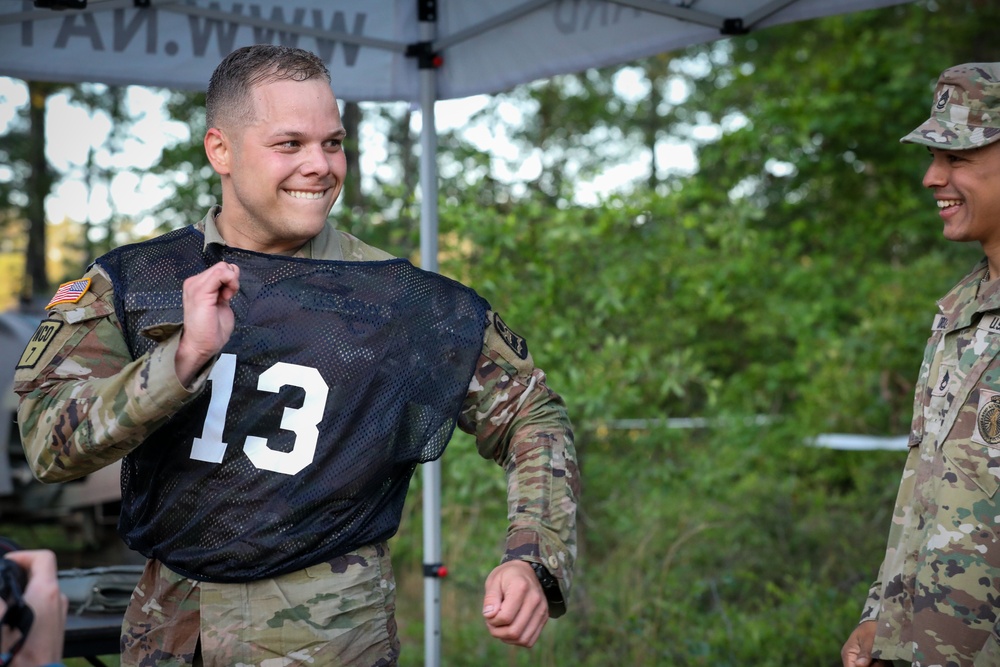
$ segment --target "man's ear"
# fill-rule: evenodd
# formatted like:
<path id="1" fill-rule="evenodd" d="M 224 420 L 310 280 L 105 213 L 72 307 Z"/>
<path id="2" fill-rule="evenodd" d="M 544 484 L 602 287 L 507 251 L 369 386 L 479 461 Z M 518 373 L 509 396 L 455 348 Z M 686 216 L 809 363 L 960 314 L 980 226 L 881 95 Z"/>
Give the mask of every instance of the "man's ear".
<path id="1" fill-rule="evenodd" d="M 204 148 L 209 161 L 216 172 L 221 175 L 227 175 L 231 172 L 232 149 L 229 138 L 218 128 L 213 127 L 208 130 L 204 138 Z"/>

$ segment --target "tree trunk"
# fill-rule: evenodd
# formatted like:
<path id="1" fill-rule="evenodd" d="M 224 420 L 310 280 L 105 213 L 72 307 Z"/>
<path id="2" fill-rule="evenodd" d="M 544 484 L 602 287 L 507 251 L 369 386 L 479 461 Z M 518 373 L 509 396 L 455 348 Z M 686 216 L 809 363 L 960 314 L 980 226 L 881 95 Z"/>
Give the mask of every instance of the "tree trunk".
<path id="1" fill-rule="evenodd" d="M 45 201 L 51 189 L 52 179 L 45 155 L 46 136 L 45 127 L 45 116 L 47 100 L 53 89 L 53 84 L 28 81 L 30 105 L 29 115 L 30 123 L 30 160 L 31 172 L 28 182 L 28 205 L 27 209 L 28 231 L 25 277 L 22 289 L 22 299 L 30 300 L 47 295 L 50 289 L 46 272 L 46 228 Z"/>
<path id="2" fill-rule="evenodd" d="M 362 199 L 359 143 L 359 133 L 362 113 L 358 104 L 353 102 L 346 102 L 342 119 L 347 135 L 347 139 L 345 143 L 345 150 L 347 162 L 347 171 L 343 191 L 344 205 L 350 208 L 362 206 Z"/>

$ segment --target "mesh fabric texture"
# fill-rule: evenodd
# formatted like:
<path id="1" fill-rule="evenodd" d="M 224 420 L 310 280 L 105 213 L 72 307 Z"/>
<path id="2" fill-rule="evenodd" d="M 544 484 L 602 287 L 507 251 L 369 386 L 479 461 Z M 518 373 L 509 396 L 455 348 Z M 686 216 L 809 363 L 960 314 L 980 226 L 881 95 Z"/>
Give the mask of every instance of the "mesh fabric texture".
<path id="1" fill-rule="evenodd" d="M 212 244 L 205 250 L 203 235 L 190 226 L 147 242 L 122 247 L 97 260 L 114 284 L 117 314 L 135 359 L 156 345 L 141 330 L 157 324 L 183 321 L 181 283 L 220 260 L 240 266 L 240 291 L 231 301 L 236 327 L 212 372 L 207 390 L 122 460 L 123 507 L 119 530 L 130 547 L 182 574 L 200 580 L 227 582 L 254 580 L 300 569 L 389 538 L 397 530 L 408 483 L 417 464 L 439 458 L 449 440 L 482 347 L 488 304 L 472 290 L 440 275 L 418 269 L 405 260 L 358 262 L 311 260 L 261 254 Z M 209 444 L 220 460 L 199 460 L 193 446 Z"/>

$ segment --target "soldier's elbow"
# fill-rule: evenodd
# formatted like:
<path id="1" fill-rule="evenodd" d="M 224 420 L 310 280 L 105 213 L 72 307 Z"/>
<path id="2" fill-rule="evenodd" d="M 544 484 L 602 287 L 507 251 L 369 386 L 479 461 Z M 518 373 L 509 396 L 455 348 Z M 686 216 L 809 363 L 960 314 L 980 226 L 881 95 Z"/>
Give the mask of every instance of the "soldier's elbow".
<path id="1" fill-rule="evenodd" d="M 29 466 L 36 480 L 42 483 L 49 484 L 59 483 L 71 480 L 74 476 L 69 474 L 64 470 L 58 468 L 44 463 L 36 459 L 29 461 Z"/>
<path id="2" fill-rule="evenodd" d="M 29 468 L 37 481 L 47 484 L 61 483 L 77 478 L 80 474 L 59 464 L 59 457 L 55 455 L 45 446 L 35 448 L 35 444 L 23 439 L 26 460 Z"/>

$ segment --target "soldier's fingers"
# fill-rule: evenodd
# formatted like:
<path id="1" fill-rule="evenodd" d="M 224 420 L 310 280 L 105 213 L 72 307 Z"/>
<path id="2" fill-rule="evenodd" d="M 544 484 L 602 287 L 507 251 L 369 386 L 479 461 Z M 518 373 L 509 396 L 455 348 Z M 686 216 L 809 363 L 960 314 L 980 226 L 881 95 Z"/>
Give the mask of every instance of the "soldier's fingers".
<path id="1" fill-rule="evenodd" d="M 188 278 L 184 282 L 184 291 L 185 295 L 195 299 L 202 297 L 210 297 L 215 298 L 220 292 L 227 291 L 232 295 L 239 288 L 239 270 L 237 266 L 222 262 L 220 262 L 202 272 Z"/>
<path id="2" fill-rule="evenodd" d="M 508 626 L 515 623 L 522 608 L 524 599 L 528 589 L 525 585 L 519 582 L 507 582 L 500 592 L 494 593 L 488 592 L 485 601 L 499 600 L 498 608 L 487 615 L 487 622 L 494 627 Z M 496 602 L 486 602 L 486 607 L 492 606 Z"/>
<path id="3" fill-rule="evenodd" d="M 511 644 L 529 647 L 534 644 L 548 619 L 548 606 L 543 596 L 521 582 L 512 582 L 506 591 L 501 608 L 495 616 L 486 620 L 492 636 Z"/>
<path id="4" fill-rule="evenodd" d="M 544 604 L 525 611 L 527 616 L 526 622 L 510 643 L 520 646 L 528 648 L 532 647 L 538 639 L 548 619 L 547 606 Z M 514 627 L 520 625 L 515 622 Z"/>
<path id="5" fill-rule="evenodd" d="M 239 291 L 239 268 L 236 264 L 220 263 L 226 266 L 221 270 L 220 279 L 222 283 L 222 288 L 220 291 L 221 296 L 227 301 L 233 297 Z"/>
<path id="6" fill-rule="evenodd" d="M 490 628 L 491 634 L 495 637 L 509 644 L 530 648 L 538 639 L 548 619 L 547 611 L 543 608 L 538 607 L 531 609 L 525 607 L 515 620 L 509 625 Z"/>

